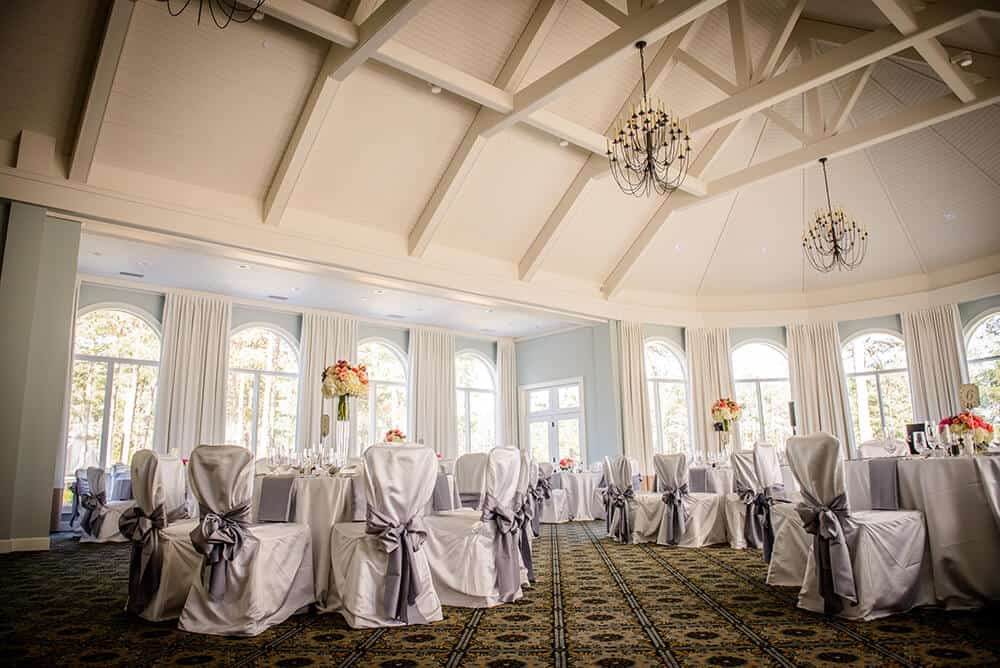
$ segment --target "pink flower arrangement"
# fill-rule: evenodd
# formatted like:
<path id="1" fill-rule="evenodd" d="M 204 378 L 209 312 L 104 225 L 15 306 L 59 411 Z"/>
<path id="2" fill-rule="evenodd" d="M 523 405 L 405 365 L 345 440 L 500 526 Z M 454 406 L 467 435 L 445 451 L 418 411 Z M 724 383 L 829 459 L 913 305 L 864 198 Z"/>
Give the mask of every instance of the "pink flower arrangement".
<path id="1" fill-rule="evenodd" d="M 559 466 L 560 470 L 564 471 L 568 471 L 572 469 L 575 463 L 572 458 L 564 458 L 559 460 Z"/>
<path id="2" fill-rule="evenodd" d="M 991 442 L 993 437 L 993 427 L 981 417 L 973 413 L 966 411 L 940 420 L 939 427 L 949 426 L 952 433 L 957 436 L 969 435 L 973 443 L 981 445 Z"/>
<path id="3" fill-rule="evenodd" d="M 385 441 L 389 443 L 400 442 L 406 442 L 406 436 L 398 429 L 391 429 L 386 432 L 385 437 Z"/>
<path id="4" fill-rule="evenodd" d="M 329 398 L 338 397 L 338 410 L 337 421 L 348 421 L 347 398 L 352 396 L 357 397 L 367 396 L 369 381 L 365 365 L 351 366 L 346 360 L 338 360 L 336 364 L 325 368 L 322 375 L 322 389 L 324 396 Z"/>

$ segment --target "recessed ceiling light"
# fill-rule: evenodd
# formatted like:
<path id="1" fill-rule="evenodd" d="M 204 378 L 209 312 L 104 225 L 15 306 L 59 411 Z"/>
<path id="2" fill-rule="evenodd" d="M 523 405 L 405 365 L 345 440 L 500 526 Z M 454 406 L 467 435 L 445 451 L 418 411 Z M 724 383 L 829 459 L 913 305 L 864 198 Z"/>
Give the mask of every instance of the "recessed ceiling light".
<path id="1" fill-rule="evenodd" d="M 292 287 L 290 290 L 291 292 L 296 293 L 300 291 L 300 288 L 296 287 Z"/>
<path id="2" fill-rule="evenodd" d="M 761 247 L 761 254 L 766 254 L 767 252 L 767 248 L 765 247 Z"/>
<path id="3" fill-rule="evenodd" d="M 238 268 L 243 270 L 247 270 L 251 267 L 247 264 L 240 264 L 239 263 Z"/>
<path id="4" fill-rule="evenodd" d="M 382 295 L 386 292 L 382 289 L 375 289 L 374 292 L 374 294 L 378 295 Z"/>
<path id="5" fill-rule="evenodd" d="M 437 85 L 431 85 L 430 88 L 430 92 L 435 95 L 439 95 L 442 91 L 441 87 Z"/>
<path id="6" fill-rule="evenodd" d="M 944 220 L 949 222 L 955 220 L 957 216 L 954 212 L 945 212 L 943 215 Z"/>
<path id="7" fill-rule="evenodd" d="M 680 243 L 676 243 L 674 247 L 675 252 L 680 252 L 682 248 L 682 244 Z"/>
<path id="8" fill-rule="evenodd" d="M 90 255 L 99 257 L 103 255 L 103 253 L 99 251 L 94 251 L 90 253 L 92 254 Z"/>
<path id="9" fill-rule="evenodd" d="M 136 262 L 137 266 L 142 267 L 147 267 L 151 266 L 151 262 L 147 259 L 143 259 Z"/>
<path id="10" fill-rule="evenodd" d="M 559 146 L 562 147 L 567 147 L 569 144 L 568 140 L 562 139 L 559 142 Z"/>
<path id="11" fill-rule="evenodd" d="M 260 11 L 255 11 L 252 16 L 252 19 L 256 21 L 262 21 L 264 18 L 264 13 Z"/>
<path id="12" fill-rule="evenodd" d="M 962 68 L 967 68 L 972 66 L 974 61 L 973 56 L 970 52 L 966 51 L 955 55 L 951 59 L 952 63 Z"/>

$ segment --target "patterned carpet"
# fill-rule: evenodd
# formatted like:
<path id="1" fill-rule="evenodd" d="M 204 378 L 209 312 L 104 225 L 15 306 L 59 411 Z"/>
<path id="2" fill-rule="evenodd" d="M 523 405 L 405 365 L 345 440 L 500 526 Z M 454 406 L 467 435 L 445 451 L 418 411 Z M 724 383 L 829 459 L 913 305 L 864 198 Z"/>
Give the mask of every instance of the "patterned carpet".
<path id="1" fill-rule="evenodd" d="M 794 591 L 763 585 L 765 569 L 758 553 L 719 548 L 692 550 L 647 546 L 619 546 L 606 539 L 602 522 L 547 526 L 536 544 L 537 585 L 519 603 L 486 610 L 446 609 L 444 620 L 431 626 L 357 631 L 348 629 L 339 615 L 301 615 L 253 639 L 229 639 L 178 632 L 171 624 L 149 624 L 122 613 L 127 586 L 127 545 L 79 545 L 67 535 L 56 539 L 51 553 L 0 556 L 3 603 L 0 613 L 0 661 L 3 665 L 50 666 L 232 665 L 237 666 L 378 666 L 406 668 L 425 666 L 601 666 L 607 668 L 651 666 L 1000 666 L 1000 613 L 946 614 L 932 609 L 865 624 L 828 619 L 796 609 Z"/>

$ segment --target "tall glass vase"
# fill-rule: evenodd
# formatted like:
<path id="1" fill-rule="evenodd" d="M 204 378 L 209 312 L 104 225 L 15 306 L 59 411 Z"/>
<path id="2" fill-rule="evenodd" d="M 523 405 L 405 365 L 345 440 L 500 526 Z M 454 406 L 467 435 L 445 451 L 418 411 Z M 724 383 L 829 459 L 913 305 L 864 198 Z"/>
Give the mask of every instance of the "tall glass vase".
<path id="1" fill-rule="evenodd" d="M 336 426 L 334 435 L 335 443 L 335 464 L 339 467 L 343 466 L 346 462 L 350 446 L 351 428 L 349 405 L 349 399 L 348 395 L 341 395 L 336 398 L 337 405 Z"/>

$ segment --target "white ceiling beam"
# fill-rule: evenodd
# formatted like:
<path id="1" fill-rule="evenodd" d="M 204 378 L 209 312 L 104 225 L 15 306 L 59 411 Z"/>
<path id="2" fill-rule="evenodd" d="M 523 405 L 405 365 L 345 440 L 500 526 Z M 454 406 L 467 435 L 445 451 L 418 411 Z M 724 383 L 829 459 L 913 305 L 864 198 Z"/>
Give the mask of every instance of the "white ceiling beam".
<path id="1" fill-rule="evenodd" d="M 484 132 L 492 123 L 496 110 L 483 107 L 476 114 L 459 147 L 452 157 L 429 200 L 408 235 L 408 251 L 411 256 L 422 256 L 459 192 L 465 180 L 485 146 L 488 139 Z M 535 56 L 554 25 L 567 0 L 541 0 L 498 76 L 495 83 L 499 90 L 507 89 L 516 90 L 526 74 L 530 62 Z M 550 123 L 554 123 L 553 119 L 546 119 Z"/>
<path id="2" fill-rule="evenodd" d="M 894 29 L 877 30 L 817 57 L 807 63 L 752 86 L 722 101 L 697 112 L 689 118 L 691 131 L 719 128 L 842 76 L 910 47 L 921 41 L 946 32 L 984 15 L 984 10 L 970 7 L 968 3 L 959 1 L 955 4 L 937 5 L 919 15 L 920 29 L 906 37 Z"/>
<path id="3" fill-rule="evenodd" d="M 310 153 L 316 141 L 342 82 L 368 59 L 426 5 L 430 0 L 386 0 L 358 27 L 358 40 L 353 49 L 332 44 L 315 80 L 263 201 L 262 219 L 266 225 L 279 225 Z"/>
<path id="4" fill-rule="evenodd" d="M 606 157 L 603 152 L 606 148 L 604 135 L 600 137 L 601 151 L 595 151 L 578 173 L 520 260 L 517 268 L 520 280 L 530 281 L 536 274 L 550 249 L 558 238 L 563 226 L 578 199 L 592 180 L 607 173 L 608 165 Z M 700 18 L 670 34 L 662 43 L 653 59 L 647 66 L 646 73 L 648 88 L 655 90 L 661 86 L 677 62 L 677 57 L 683 47 L 690 43 L 704 19 Z M 612 132 L 619 117 L 629 112 L 632 101 L 639 98 L 642 93 L 642 83 L 639 79 L 607 130 L 607 135 Z M 703 194 L 704 186 L 699 180 L 696 184 L 693 176 L 685 184 L 688 188 L 695 187 Z M 541 115 L 550 113 L 540 109 L 529 117 L 528 124 Z"/>
<path id="5" fill-rule="evenodd" d="M 726 0 L 666 0 L 660 4 L 629 18 L 620 28 L 592 45 L 576 56 L 556 67 L 515 94 L 515 110 L 507 115 L 496 115 L 493 124 L 486 133 L 491 136 L 519 122 L 532 113 L 542 108 L 565 91 L 567 87 L 605 62 L 630 49 L 640 40 L 654 42 L 668 35 L 719 5 Z"/>
<path id="6" fill-rule="evenodd" d="M 966 78 L 965 73 L 951 62 L 948 53 L 937 39 L 930 38 L 914 44 L 915 49 L 953 92 L 964 102 L 970 102 L 974 97 L 971 83 Z M 900 0 L 873 0 L 875 5 L 898 30 L 904 34 L 910 34 L 918 30 L 919 26 L 916 16 L 909 5 Z"/>
<path id="7" fill-rule="evenodd" d="M 359 40 L 359 30 L 356 24 L 305 0 L 268 0 L 259 8 L 265 15 L 297 27 L 301 29 L 324 38 L 333 43 L 349 48 L 354 48 Z"/>
<path id="8" fill-rule="evenodd" d="M 834 157 L 849 154 L 985 107 L 1000 102 L 1000 81 L 987 81 L 974 86 L 975 100 L 967 104 L 953 97 L 941 97 L 907 109 L 863 126 L 829 137 L 819 139 L 801 148 L 765 162 L 738 171 L 709 183 L 709 197 L 723 196 L 774 176 L 812 164 L 822 156 Z M 622 284 L 657 233 L 673 212 L 704 201 L 684 193 L 675 192 L 654 215 L 605 281 L 602 290 L 607 298 L 613 297 L 621 288 Z"/>
<path id="9" fill-rule="evenodd" d="M 807 90 L 803 93 L 802 100 L 804 108 L 804 126 L 805 134 L 809 137 L 817 137 L 825 134 L 825 126 L 823 109 L 819 86 Z M 815 55 L 813 42 L 806 40 L 799 42 L 798 49 L 802 63 L 808 63 Z"/>
<path id="10" fill-rule="evenodd" d="M 845 125 L 865 86 L 870 78 L 875 65 L 870 65 L 858 72 L 855 77 L 850 90 L 841 102 L 840 106 L 833 116 L 827 129 L 827 134 L 833 135 L 839 133 Z"/>
<path id="11" fill-rule="evenodd" d="M 729 0 L 727 7 L 731 42 L 737 83 L 742 86 L 750 83 L 752 76 L 752 65 L 746 20 L 746 11 L 745 0 Z"/>
<path id="12" fill-rule="evenodd" d="M 787 133 L 803 144 L 808 143 L 809 137 L 803 129 L 774 109 L 766 109 L 763 113 L 768 120 L 775 123 Z"/>
<path id="13" fill-rule="evenodd" d="M 69 179 L 76 181 L 87 182 L 92 167 L 101 129 L 110 97 L 113 83 L 125 42 L 134 7 L 134 0 L 114 0 L 111 7 L 87 96 L 81 115 L 80 123 L 69 167 Z"/>
<path id="14" fill-rule="evenodd" d="M 782 18 L 781 27 L 773 36 L 766 49 L 758 70 L 754 72 L 753 81 L 758 82 L 770 78 L 781 64 L 781 56 L 786 53 L 786 47 L 795 28 L 801 16 L 806 0 L 794 0 Z"/>
<path id="15" fill-rule="evenodd" d="M 583 0 L 584 3 L 596 11 L 615 24 L 621 26 L 628 18 L 627 14 L 622 12 L 605 0 Z"/>

